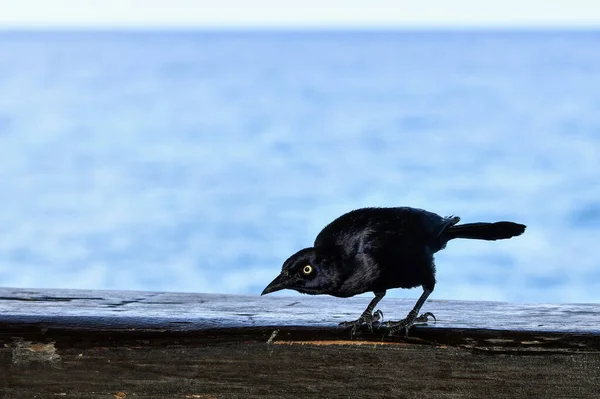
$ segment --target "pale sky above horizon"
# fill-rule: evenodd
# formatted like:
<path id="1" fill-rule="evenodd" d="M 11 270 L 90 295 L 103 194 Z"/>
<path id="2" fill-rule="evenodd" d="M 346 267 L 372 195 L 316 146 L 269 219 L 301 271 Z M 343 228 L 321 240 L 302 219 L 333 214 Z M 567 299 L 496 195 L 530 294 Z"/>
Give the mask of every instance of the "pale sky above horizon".
<path id="1" fill-rule="evenodd" d="M 165 27 L 170 28 L 207 27 L 437 27 L 457 26 L 462 27 L 512 26 L 518 27 L 600 27 L 600 0 L 511 0 L 488 2 L 477 0 L 415 0 L 411 1 L 399 0 L 311 0 L 297 1 L 273 0 L 93 0 L 0 0 L 0 28 L 39 27 Z"/>

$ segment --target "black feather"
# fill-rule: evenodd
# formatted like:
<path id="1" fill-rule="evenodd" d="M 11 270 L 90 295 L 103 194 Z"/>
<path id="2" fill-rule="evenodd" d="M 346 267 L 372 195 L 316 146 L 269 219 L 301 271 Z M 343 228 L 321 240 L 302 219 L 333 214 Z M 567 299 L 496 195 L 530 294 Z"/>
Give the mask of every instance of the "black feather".
<path id="1" fill-rule="evenodd" d="M 299 251 L 284 262 L 281 274 L 263 291 L 262 295 L 283 289 L 291 289 L 311 295 L 324 294 L 340 297 L 348 297 L 371 291 L 376 293 L 376 297 L 358 321 L 352 323 L 369 323 L 375 314 L 371 315 L 374 306 L 385 294 L 387 289 L 423 287 L 424 292 L 415 307 L 403 322 L 410 327 L 417 318 L 416 314 L 427 297 L 434 289 L 436 282 L 435 277 L 434 254 L 445 247 L 448 241 L 457 238 L 492 240 L 504 239 L 523 234 L 525 225 L 511 222 L 457 224 L 460 220 L 458 216 L 444 217 L 425 210 L 407 207 L 388 208 L 362 208 L 347 213 L 339 217 L 323 228 L 316 238 L 313 246 Z M 309 275 L 303 272 L 307 264 L 311 266 Z"/>

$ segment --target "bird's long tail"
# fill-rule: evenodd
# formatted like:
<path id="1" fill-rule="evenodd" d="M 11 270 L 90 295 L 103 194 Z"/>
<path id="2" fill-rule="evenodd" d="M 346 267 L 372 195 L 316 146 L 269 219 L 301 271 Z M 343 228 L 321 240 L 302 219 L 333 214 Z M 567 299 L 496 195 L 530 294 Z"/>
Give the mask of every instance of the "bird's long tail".
<path id="1" fill-rule="evenodd" d="M 478 223 L 472 223 L 450 226 L 444 233 L 448 239 L 461 238 L 487 240 L 493 240 L 506 239 L 520 235 L 525 231 L 526 227 L 525 225 L 517 223 L 505 221 L 499 221 L 501 222 L 489 223 L 484 222 Z"/>

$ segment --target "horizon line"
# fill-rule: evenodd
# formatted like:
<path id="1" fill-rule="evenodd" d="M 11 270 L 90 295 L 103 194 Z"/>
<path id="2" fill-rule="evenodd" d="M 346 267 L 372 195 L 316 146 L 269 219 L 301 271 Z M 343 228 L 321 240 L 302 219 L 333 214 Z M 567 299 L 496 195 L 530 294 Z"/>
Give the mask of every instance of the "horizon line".
<path id="1" fill-rule="evenodd" d="M 100 31 L 104 32 L 139 31 L 148 31 L 183 32 L 196 31 L 200 32 L 254 31 L 304 32 L 317 31 L 363 31 L 367 32 L 388 31 L 600 31 L 600 23 L 585 25 L 552 24 L 423 24 L 381 25 L 357 24 L 313 24 L 288 24 L 284 25 L 270 24 L 255 24 L 239 25 L 235 24 L 209 25 L 171 25 L 167 24 L 161 25 L 116 25 L 104 24 L 82 25 L 40 25 L 0 25 L 0 32 L 19 31 L 24 32 L 47 31 Z"/>

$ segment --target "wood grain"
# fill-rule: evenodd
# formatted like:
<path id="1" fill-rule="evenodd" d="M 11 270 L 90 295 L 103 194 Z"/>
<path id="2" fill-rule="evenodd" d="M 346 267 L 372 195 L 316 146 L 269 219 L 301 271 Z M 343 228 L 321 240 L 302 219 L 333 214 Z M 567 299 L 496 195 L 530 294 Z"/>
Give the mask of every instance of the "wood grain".
<path id="1" fill-rule="evenodd" d="M 264 398 L 292 398 L 296 397 L 341 398 L 355 397 L 432 398 L 595 398 L 600 396 L 600 305 L 568 305 L 518 304 L 429 300 L 423 309 L 437 314 L 438 323 L 413 328 L 409 337 L 385 337 L 381 331 L 365 332 L 351 339 L 348 332 L 336 329 L 338 322 L 355 318 L 366 306 L 368 298 L 337 299 L 324 297 L 262 297 L 195 294 L 58 290 L 27 290 L 0 288 L 0 398 Z M 381 309 L 394 309 L 394 319 L 400 318 L 414 305 L 412 300 L 384 299 Z"/>
<path id="2" fill-rule="evenodd" d="M 145 292 L 61 290 L 32 290 L 0 288 L 0 319 L 17 323 L 27 323 L 42 324 L 50 328 L 54 326 L 78 328 L 81 322 L 87 328 L 104 330 L 108 328 L 118 329 L 137 328 L 152 330 L 169 330 L 192 331 L 214 328 L 228 328 L 278 326 L 336 327 L 339 322 L 357 319 L 369 302 L 370 297 L 350 298 L 335 298 L 324 296 L 236 296 L 228 295 Z M 437 322 L 422 328 L 494 329 L 499 330 L 600 333 L 600 304 L 522 304 L 491 302 L 428 300 L 421 310 L 433 312 L 437 318 Z M 397 320 L 403 318 L 414 305 L 417 300 L 384 298 L 378 307 L 383 310 L 386 319 Z"/>

